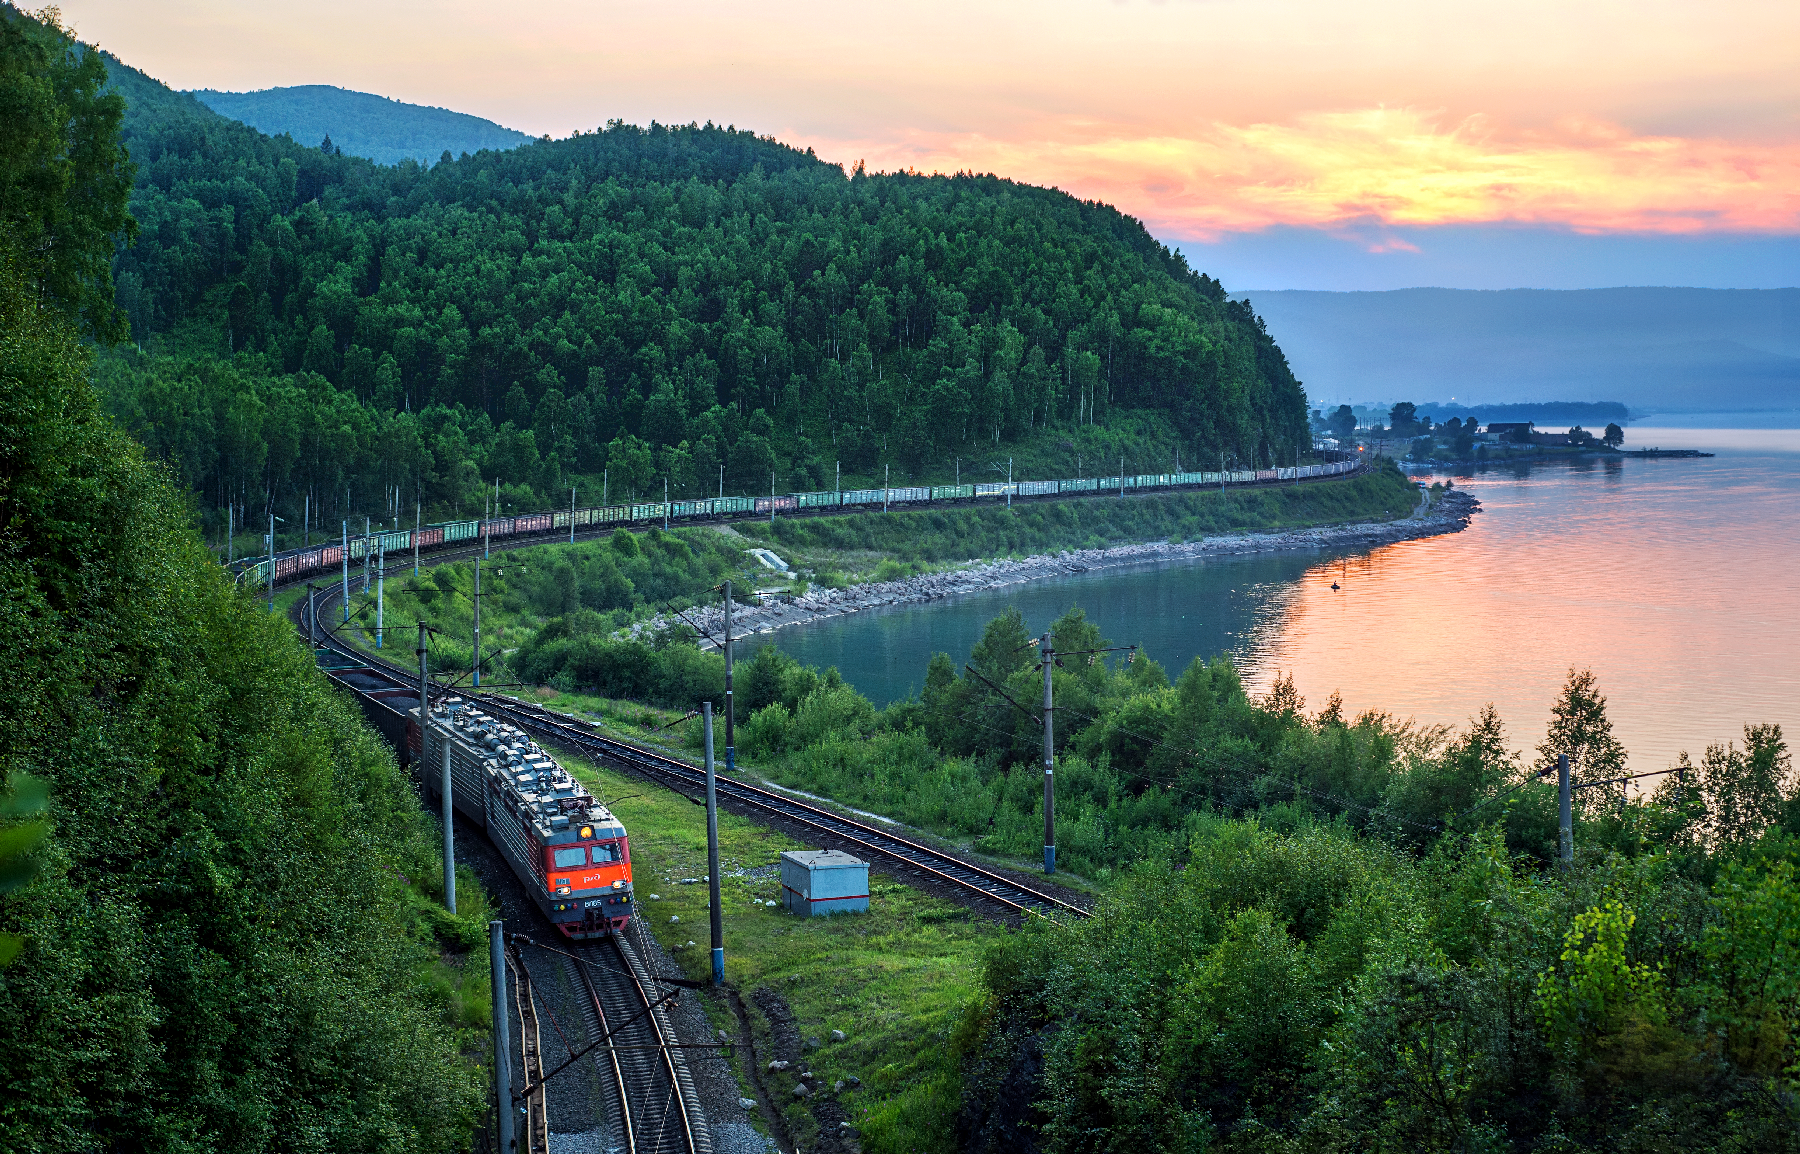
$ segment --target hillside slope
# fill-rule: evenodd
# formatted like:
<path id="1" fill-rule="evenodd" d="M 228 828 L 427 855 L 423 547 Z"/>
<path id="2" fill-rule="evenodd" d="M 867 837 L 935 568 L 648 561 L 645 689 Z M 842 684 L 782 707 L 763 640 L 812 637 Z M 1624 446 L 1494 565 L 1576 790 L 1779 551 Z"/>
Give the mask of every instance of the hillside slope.
<path id="1" fill-rule="evenodd" d="M 624 125 L 437 164 L 384 167 L 262 135 L 115 63 L 116 82 L 131 102 L 125 134 L 140 171 L 133 206 L 143 234 L 117 261 L 118 299 L 150 355 L 107 370 L 113 409 L 213 499 L 300 511 L 303 498 L 403 492 L 433 507 L 476 506 L 496 478 L 536 501 L 588 477 L 592 491 L 695 493 L 826 487 L 836 480 L 927 477 L 1024 457 L 1054 476 L 1126 449 L 1104 438 L 1130 434 L 1146 469 L 1174 458 L 1284 461 L 1307 442 L 1304 393 L 1272 338 L 1249 310 L 1114 208 L 990 176 L 867 175 L 739 129 Z M 243 444 L 222 445 L 224 428 L 243 429 Z"/>
<path id="2" fill-rule="evenodd" d="M 388 165 L 411 159 L 427 165 L 436 163 L 442 155 L 516 147 L 533 139 L 529 135 L 473 115 L 436 107 L 416 105 L 327 85 L 304 85 L 247 92 L 197 91 L 191 94 L 209 109 L 273 136 L 286 134 L 305 147 L 318 147 L 327 138 L 345 153 Z"/>
<path id="3" fill-rule="evenodd" d="M 1769 290 L 1666 288 L 1483 291 L 1423 288 L 1383 292 L 1274 291 L 1245 294 L 1283 337 L 1285 345 L 1318 401 L 1331 403 L 1455 397 L 1464 404 L 1552 400 L 1623 401 L 1635 410 L 1800 409 L 1800 288 Z"/>

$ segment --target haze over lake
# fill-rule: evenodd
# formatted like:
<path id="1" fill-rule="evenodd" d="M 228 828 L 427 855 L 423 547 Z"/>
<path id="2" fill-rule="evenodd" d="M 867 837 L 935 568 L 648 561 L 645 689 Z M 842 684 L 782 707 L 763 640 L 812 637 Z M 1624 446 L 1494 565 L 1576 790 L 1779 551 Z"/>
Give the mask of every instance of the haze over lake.
<path id="1" fill-rule="evenodd" d="M 1193 657 L 1228 652 L 1259 693 L 1281 672 L 1290 672 L 1314 711 L 1337 689 L 1350 712 L 1379 708 L 1424 723 L 1461 724 L 1487 701 L 1499 708 L 1514 747 L 1530 751 L 1541 738 L 1550 706 L 1570 667 L 1594 669 L 1635 772 L 1663 768 L 1684 748 L 1697 759 L 1707 743 L 1739 738 L 1745 722 L 1772 722 L 1800 731 L 1800 430 L 1662 429 L 1633 426 L 1629 444 L 1705 448 L 1718 456 L 1699 460 L 1588 460 L 1438 473 L 1481 499 L 1484 509 L 1467 531 L 1348 555 L 1293 551 L 1092 573 L 925 605 L 869 612 L 775 632 L 774 643 L 808 664 L 835 666 L 878 705 L 917 691 L 931 652 L 947 651 L 961 664 L 988 619 L 1016 603 L 1035 633 L 1072 605 L 1082 606 L 1114 642 L 1138 642 L 1175 677 Z"/>

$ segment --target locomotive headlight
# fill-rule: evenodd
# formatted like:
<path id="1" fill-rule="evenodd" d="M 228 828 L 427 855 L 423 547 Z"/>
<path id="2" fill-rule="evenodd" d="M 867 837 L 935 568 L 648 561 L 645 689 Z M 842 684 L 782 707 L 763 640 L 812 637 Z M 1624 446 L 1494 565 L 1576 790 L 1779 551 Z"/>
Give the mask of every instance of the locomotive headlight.
<path id="1" fill-rule="evenodd" d="M 584 840 L 592 838 L 592 826 L 582 826 L 579 831 L 579 837 Z"/>
<path id="2" fill-rule="evenodd" d="M 612 883 L 612 888 L 617 889 L 621 889 L 624 883 L 622 879 L 616 880 Z"/>

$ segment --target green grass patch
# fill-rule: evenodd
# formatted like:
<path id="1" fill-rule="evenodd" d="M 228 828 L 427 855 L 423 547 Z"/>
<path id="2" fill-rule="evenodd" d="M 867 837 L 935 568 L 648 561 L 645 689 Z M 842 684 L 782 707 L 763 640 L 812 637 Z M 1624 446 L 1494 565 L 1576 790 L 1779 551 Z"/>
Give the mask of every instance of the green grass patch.
<path id="1" fill-rule="evenodd" d="M 805 920 L 761 903 L 779 899 L 779 875 L 770 869 L 784 849 L 808 848 L 783 835 L 723 811 L 720 815 L 721 892 L 727 979 L 743 995 L 765 1065 L 773 1051 L 770 1030 L 750 995 L 761 986 L 772 988 L 789 1004 L 802 1037 L 821 1039 L 807 1065 L 826 1085 L 855 1074 L 864 1085 L 842 1092 L 839 1099 L 863 1133 L 864 1149 L 875 1153 L 953 1149 L 953 1119 L 960 1100 L 960 1065 L 954 1039 L 977 995 L 981 959 L 987 946 L 1007 931 L 968 916 L 966 909 L 875 875 L 869 912 Z M 570 758 L 563 758 L 583 782 L 610 803 L 630 831 L 634 879 L 645 926 L 694 979 L 710 976 L 708 885 L 679 882 L 707 875 L 704 811 L 681 796 Z M 796 1070 L 764 1077 L 801 1147 L 812 1149 L 818 1137 L 810 1111 L 791 1096 Z M 722 1002 L 709 996 L 705 1003 L 715 1026 L 736 1032 L 735 1019 Z M 832 1044 L 830 1031 L 843 1030 L 848 1039 Z M 741 1055 L 736 1066 L 747 1095 Z"/>

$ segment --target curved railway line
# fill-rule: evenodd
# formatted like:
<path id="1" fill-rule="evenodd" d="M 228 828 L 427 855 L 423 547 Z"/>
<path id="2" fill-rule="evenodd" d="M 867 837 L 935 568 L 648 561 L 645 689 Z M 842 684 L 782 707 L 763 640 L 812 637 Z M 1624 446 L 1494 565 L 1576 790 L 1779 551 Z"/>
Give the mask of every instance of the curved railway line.
<path id="1" fill-rule="evenodd" d="M 608 1148 L 631 1154 L 712 1154 L 712 1144 L 692 1079 L 664 1005 L 653 1005 L 655 980 L 630 942 L 611 937 L 557 952 L 582 996 L 581 1013 L 591 1039 L 619 1030 L 593 1057 L 605 1087 Z M 1087 911 L 1061 898 L 911 839 L 723 774 L 715 774 L 720 804 L 823 843 L 857 850 L 945 891 L 1009 916 L 1087 917 Z M 433 692 L 455 692 L 549 744 L 569 749 L 691 797 L 704 790 L 704 771 L 674 757 L 602 734 L 598 727 L 503 695 L 433 685 Z M 536 997 L 529 970 L 517 952 L 517 934 L 508 959 L 517 976 L 514 997 L 525 1086 L 542 1082 L 548 1064 L 542 1052 Z M 416 700 L 417 673 L 358 649 L 321 627 L 316 644 L 350 667 Z M 541 1085 L 522 1102 L 521 1148 L 533 1154 L 549 1151 L 550 1122 L 545 1091 Z M 317 620 L 327 623 L 338 589 L 311 601 Z M 299 599 L 289 615 L 305 635 L 307 600 Z M 642 918 L 633 918 L 633 932 L 643 935 Z"/>
<path id="2" fill-rule="evenodd" d="M 1059 897 L 920 842 L 718 772 L 715 780 L 720 801 L 748 814 L 773 819 L 794 829 L 868 854 L 915 874 L 940 888 L 998 906 L 1007 914 L 1087 917 L 1087 911 Z M 704 770 L 677 759 L 603 734 L 597 726 L 502 695 L 459 688 L 457 694 L 480 702 L 482 709 L 548 742 L 586 754 L 602 762 L 679 791 L 690 797 L 704 789 Z M 386 675 L 399 688 L 417 685 L 417 674 L 355 648 L 334 635 L 322 635 L 319 644 L 346 659 Z M 316 602 L 315 611 L 328 620 L 325 610 L 336 590 Z M 304 602 L 296 602 L 294 616 L 300 618 Z"/>

